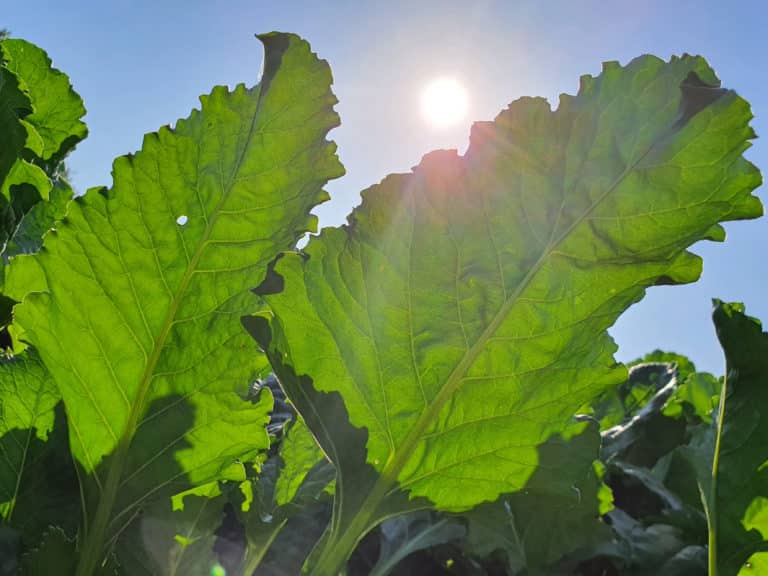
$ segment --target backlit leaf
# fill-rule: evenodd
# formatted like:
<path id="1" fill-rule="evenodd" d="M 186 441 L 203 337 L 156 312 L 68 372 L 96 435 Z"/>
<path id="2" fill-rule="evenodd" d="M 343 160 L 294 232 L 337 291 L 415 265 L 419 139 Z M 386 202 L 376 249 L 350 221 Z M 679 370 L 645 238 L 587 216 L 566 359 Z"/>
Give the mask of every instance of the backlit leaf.
<path id="1" fill-rule="evenodd" d="M 421 505 L 457 512 L 524 488 L 538 466 L 537 448 L 564 430 L 578 407 L 626 379 L 627 371 L 612 358 L 615 346 L 606 329 L 652 285 L 687 283 L 698 278 L 702 262 L 685 249 L 700 239 L 723 240 L 721 221 L 759 217 L 763 208 L 751 192 L 760 182 L 759 171 L 741 156 L 753 135 L 749 105 L 730 90 L 722 89 L 704 59 L 686 56 L 667 63 L 647 55 L 623 67 L 609 62 L 599 78 L 583 77 L 578 96 L 563 96 L 555 112 L 544 99 L 522 98 L 490 122 L 476 124 L 465 156 L 446 150 L 427 155 L 411 174 L 392 175 L 367 191 L 345 227 L 325 229 L 319 237 L 312 238 L 302 254 L 285 254 L 260 289 L 275 316 L 252 321 L 250 328 L 266 351 L 288 394 L 338 469 L 336 515 L 316 565 L 316 574 L 334 574 L 364 532 L 387 516 Z M 354 448 L 342 417 L 345 411 L 364 445 Z M 349 450 L 364 452 L 367 465 L 354 462 Z"/>
<path id="2" fill-rule="evenodd" d="M 61 392 L 69 418 L 71 449 L 85 479 L 89 533 L 81 551 L 78 575 L 90 574 L 102 557 L 102 542 L 118 534 L 146 501 L 162 498 L 217 479 L 244 479 L 243 464 L 269 446 L 265 427 L 272 402 L 266 391 L 255 404 L 245 401 L 248 384 L 268 367 L 239 323 L 241 315 L 256 312 L 261 306 L 249 290 L 263 279 L 267 263 L 316 226 L 308 211 L 328 197 L 321 186 L 344 172 L 326 135 L 338 123 L 329 67 L 312 53 L 307 43 L 294 36 L 276 33 L 261 37 L 266 49 L 264 75 L 256 87 L 216 88 L 188 118 L 145 137 L 141 152 L 115 160 L 112 189 L 94 189 L 71 203 L 67 215 L 47 237 L 39 254 L 16 257 L 8 268 L 8 295 L 22 301 L 13 311 L 29 342 L 35 346 Z M 75 341 L 78 354 L 72 354 L 68 341 Z"/>

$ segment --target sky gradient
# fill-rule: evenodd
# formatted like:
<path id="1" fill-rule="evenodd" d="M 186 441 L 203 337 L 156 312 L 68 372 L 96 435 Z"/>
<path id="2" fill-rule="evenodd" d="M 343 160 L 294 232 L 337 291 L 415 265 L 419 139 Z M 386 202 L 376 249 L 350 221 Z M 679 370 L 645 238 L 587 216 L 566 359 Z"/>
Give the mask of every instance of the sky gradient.
<path id="1" fill-rule="evenodd" d="M 734 88 L 752 104 L 757 135 L 768 135 L 768 81 L 765 76 L 768 45 L 765 40 L 768 3 L 761 1 L 495 1 L 326 1 L 286 2 L 229 0 L 111 0 L 107 1 L 5 0 L 0 25 L 45 49 L 85 100 L 90 135 L 68 159 L 76 190 L 111 184 L 110 168 L 114 157 L 140 149 L 143 135 L 186 115 L 215 84 L 256 83 L 263 53 L 254 33 L 275 30 L 295 32 L 309 40 L 316 52 L 331 63 L 343 126 L 331 132 L 348 175 L 327 185 L 333 199 L 318 209 L 321 226 L 339 225 L 359 199 L 359 192 L 392 172 L 405 172 L 434 148 L 466 149 L 470 122 L 446 129 L 435 129 L 420 118 L 419 90 L 434 76 L 451 75 L 463 81 L 469 93 L 469 119 L 490 120 L 513 99 L 526 95 L 547 97 L 555 106 L 560 92 L 575 93 L 581 73 L 598 74 L 603 60 L 628 61 L 642 53 L 652 53 L 665 59 L 684 52 L 706 56 L 726 87 Z M 693 250 L 704 257 L 704 274 L 695 285 L 654 288 L 611 329 L 620 347 L 618 358 L 627 361 L 658 347 L 691 356 L 699 368 L 721 374 L 724 362 L 710 321 L 711 297 L 746 302 L 748 313 L 768 321 L 768 219 L 727 224 L 726 244 L 698 243 Z M 768 169 L 768 144 L 758 139 L 746 156 L 764 171 Z M 764 186 L 757 194 L 768 203 Z"/>

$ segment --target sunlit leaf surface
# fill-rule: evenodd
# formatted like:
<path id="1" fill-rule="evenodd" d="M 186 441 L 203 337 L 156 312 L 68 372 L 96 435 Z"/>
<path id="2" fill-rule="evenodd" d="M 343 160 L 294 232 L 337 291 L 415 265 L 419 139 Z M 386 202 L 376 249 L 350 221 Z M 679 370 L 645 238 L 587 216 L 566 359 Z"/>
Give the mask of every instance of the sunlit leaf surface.
<path id="1" fill-rule="evenodd" d="M 40 254 L 16 257 L 9 266 L 8 295 L 22 301 L 13 312 L 50 372 L 66 404 L 73 455 L 83 472 L 90 529 L 78 573 L 88 575 L 100 559 L 101 540 L 121 531 L 144 501 L 167 496 L 218 478 L 243 478 L 243 464 L 269 446 L 265 427 L 272 402 L 267 392 L 256 405 L 244 400 L 249 382 L 266 370 L 266 360 L 239 324 L 240 316 L 258 311 L 260 305 L 249 290 L 264 278 L 267 263 L 316 225 L 309 211 L 328 197 L 321 186 L 344 173 L 325 134 L 338 124 L 329 66 L 312 53 L 307 43 L 292 35 L 273 34 L 262 37 L 266 50 L 263 78 L 256 87 L 216 88 L 188 118 L 145 137 L 141 152 L 115 160 L 113 188 L 92 190 L 72 202 L 67 215 L 47 237 Z"/>
<path id="2" fill-rule="evenodd" d="M 749 105 L 733 92 L 717 87 L 718 80 L 703 59 L 685 56 L 667 63 L 646 55 L 623 67 L 609 62 L 599 78 L 583 77 L 578 96 L 563 96 L 555 112 L 544 99 L 524 98 L 515 102 L 492 122 L 476 124 L 465 156 L 447 150 L 428 154 L 411 174 L 392 175 L 363 193 L 363 200 L 344 227 L 327 229 L 308 243 L 303 255 L 287 254 L 276 262 L 272 276 L 259 288 L 275 315 L 270 324 L 256 318 L 249 327 L 270 356 L 288 393 L 338 469 L 336 517 L 318 562 L 317 574 L 333 574 L 362 533 L 384 517 L 411 507 L 428 505 L 458 511 L 524 488 L 538 467 L 537 447 L 565 429 L 578 407 L 627 377 L 626 369 L 613 360 L 615 345 L 605 330 L 652 285 L 693 282 L 701 271 L 700 259 L 685 250 L 699 239 L 723 240 L 721 221 L 756 217 L 763 212 L 759 200 L 749 193 L 760 183 L 759 171 L 741 156 L 753 135 Z M 345 414 L 362 435 L 367 468 L 352 462 L 349 432 L 341 420 Z"/>

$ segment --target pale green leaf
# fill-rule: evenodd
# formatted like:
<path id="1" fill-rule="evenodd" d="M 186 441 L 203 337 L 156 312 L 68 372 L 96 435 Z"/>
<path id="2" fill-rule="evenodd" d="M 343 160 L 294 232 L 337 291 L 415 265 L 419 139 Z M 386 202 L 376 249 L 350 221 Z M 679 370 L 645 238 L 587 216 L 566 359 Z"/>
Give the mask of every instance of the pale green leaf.
<path id="1" fill-rule="evenodd" d="M 287 254 L 276 262 L 272 275 L 259 289 L 275 315 L 269 321 L 255 319 L 251 327 L 290 396 L 338 470 L 336 516 L 316 566 L 317 574 L 334 574 L 363 533 L 383 518 L 427 501 L 439 509 L 459 511 L 523 488 L 538 466 L 537 447 L 563 430 L 578 407 L 626 379 L 627 371 L 612 358 L 615 346 L 606 329 L 652 285 L 692 282 L 699 277 L 701 261 L 685 249 L 700 239 L 723 240 L 721 221 L 758 217 L 763 207 L 751 192 L 760 182 L 759 171 L 741 156 L 753 135 L 749 105 L 732 91 L 716 87 L 717 79 L 703 59 L 686 56 L 666 63 L 646 55 L 623 67 L 609 62 L 599 78 L 583 77 L 578 96 L 563 96 L 555 112 L 544 99 L 519 99 L 493 121 L 476 124 L 465 156 L 447 150 L 427 155 L 411 174 L 393 175 L 363 193 L 363 200 L 345 227 L 327 229 L 308 243 L 303 255 Z M 366 471 L 336 446 L 351 442 L 340 437 L 340 411 L 317 407 L 326 393 L 339 393 L 352 426 L 365 431 Z"/>
<path id="2" fill-rule="evenodd" d="M 326 135 L 338 123 L 329 67 L 298 37 L 276 33 L 262 37 L 266 50 L 264 74 L 257 87 L 216 88 L 189 117 L 146 137 L 141 152 L 115 160 L 113 188 L 92 190 L 71 202 L 67 216 L 47 236 L 39 254 L 17 257 L 10 263 L 6 287 L 10 296 L 23 301 L 13 311 L 28 341 L 35 346 L 61 392 L 69 417 L 71 450 L 87 481 L 86 504 L 90 527 L 77 573 L 87 575 L 101 559 L 102 539 L 116 536 L 145 501 L 161 498 L 216 479 L 244 479 L 243 464 L 269 446 L 265 427 L 272 401 L 266 392 L 255 405 L 244 400 L 249 382 L 267 369 L 267 363 L 241 326 L 238 318 L 261 308 L 249 290 L 263 279 L 267 263 L 316 225 L 309 211 L 328 197 L 321 186 L 344 172 Z M 77 355 L 63 343 L 76 341 Z"/>
<path id="3" fill-rule="evenodd" d="M 297 497 L 299 492 L 312 469 L 318 464 L 327 462 L 325 456 L 320 450 L 314 438 L 302 420 L 297 418 L 289 427 L 285 436 L 281 441 L 279 455 L 282 462 L 282 467 L 276 481 L 274 499 L 275 503 L 279 506 L 287 505 Z M 328 481 L 332 480 L 332 472 L 328 479 Z M 325 486 L 320 486 L 319 493 Z"/>

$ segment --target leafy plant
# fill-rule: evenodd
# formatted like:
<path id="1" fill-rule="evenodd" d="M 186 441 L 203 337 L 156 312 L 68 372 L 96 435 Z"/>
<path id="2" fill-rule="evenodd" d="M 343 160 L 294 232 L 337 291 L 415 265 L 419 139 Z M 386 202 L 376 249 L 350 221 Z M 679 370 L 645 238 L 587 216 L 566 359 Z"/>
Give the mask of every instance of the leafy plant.
<path id="1" fill-rule="evenodd" d="M 666 62 L 645 55 L 624 67 L 608 62 L 599 78 L 584 76 L 577 96 L 563 96 L 554 112 L 543 99 L 519 99 L 492 122 L 476 123 L 466 155 L 441 150 L 427 155 L 411 174 L 392 175 L 368 190 L 344 227 L 326 229 L 299 252 L 295 243 L 317 225 L 310 211 L 328 197 L 321 187 L 344 172 L 326 135 L 338 123 L 329 67 L 296 35 L 265 34 L 265 71 L 256 87 L 216 88 L 189 117 L 146 137 L 141 152 L 115 160 L 113 187 L 93 189 L 76 199 L 61 175 L 64 157 L 85 134 L 82 102 L 40 49 L 17 39 L 0 42 L 0 179 L 8 356 L 0 362 L 0 489 L 0 551 L 13 559 L 1 570 L 31 574 L 295 574 L 303 569 L 317 575 L 412 573 L 512 574 L 695 573 L 708 553 L 710 566 L 729 574 L 762 546 L 762 484 L 752 477 L 760 464 L 760 428 L 741 429 L 723 407 L 711 414 L 720 381 L 699 373 L 683 358 L 658 355 L 630 371 L 615 362 L 608 328 L 649 286 L 695 281 L 702 262 L 686 248 L 700 239 L 724 240 L 720 222 L 759 216 L 763 208 L 751 192 L 760 182 L 759 171 L 741 156 L 753 136 L 748 103 L 720 84 L 703 58 L 686 56 Z M 700 471 L 731 458 L 726 451 L 704 450 L 715 436 L 725 446 L 742 438 L 751 469 L 733 464 L 714 481 Z M 739 505 L 721 502 L 733 477 L 751 481 Z M 751 338 L 755 329 L 718 323 L 721 332 Z M 695 477 L 709 496 L 698 500 Z"/>

